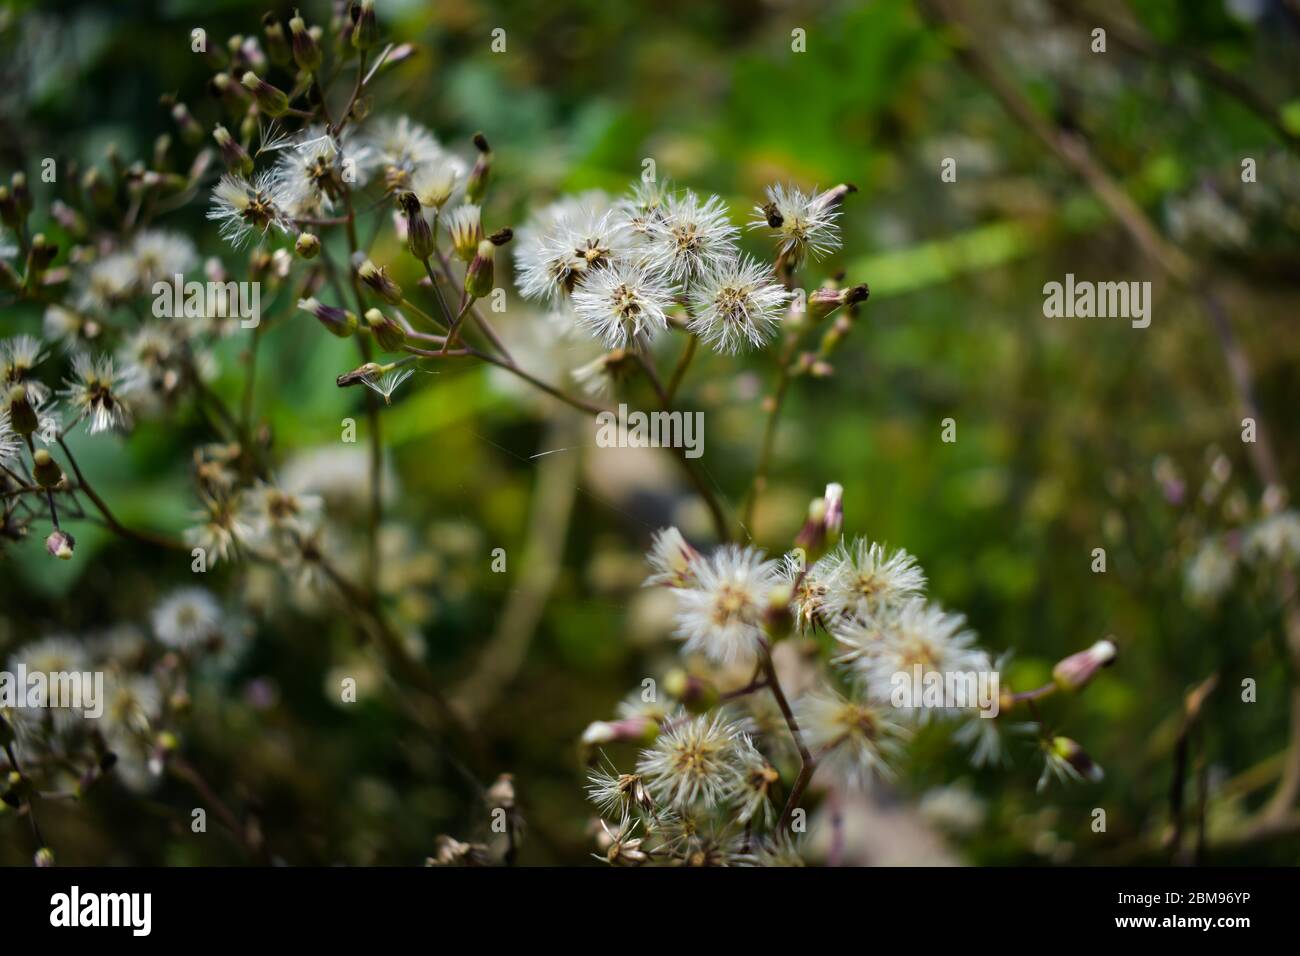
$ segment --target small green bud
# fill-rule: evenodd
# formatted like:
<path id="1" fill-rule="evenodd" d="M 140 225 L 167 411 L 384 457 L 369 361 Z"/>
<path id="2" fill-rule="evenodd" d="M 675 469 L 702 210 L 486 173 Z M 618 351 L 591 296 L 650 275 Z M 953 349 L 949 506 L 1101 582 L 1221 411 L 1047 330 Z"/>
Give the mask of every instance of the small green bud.
<path id="1" fill-rule="evenodd" d="M 434 252 L 434 242 L 431 227 L 423 215 L 420 201 L 414 193 L 408 191 L 400 194 L 397 201 L 404 215 L 409 249 L 413 256 L 423 262 Z"/>
<path id="2" fill-rule="evenodd" d="M 322 54 L 318 43 L 313 33 L 308 28 L 300 14 L 296 14 L 289 22 L 292 37 L 293 57 L 299 68 L 309 73 L 315 73 L 320 67 L 322 60 Z"/>
<path id="3" fill-rule="evenodd" d="M 466 198 L 467 202 L 479 204 L 485 194 L 489 182 L 492 165 L 493 155 L 487 140 L 482 132 L 476 132 L 473 138 L 473 142 L 479 153 L 474 166 L 468 178 L 466 189 Z"/>
<path id="4" fill-rule="evenodd" d="M 219 124 L 213 130 L 213 137 L 220 149 L 224 161 L 230 171 L 246 176 L 251 173 L 254 167 L 254 161 L 242 145 L 233 138 L 225 127 Z"/>
<path id="5" fill-rule="evenodd" d="M 38 484 L 46 488 L 52 488 L 58 485 L 63 477 L 62 469 L 46 449 L 37 449 L 33 454 L 33 474 Z"/>
<path id="6" fill-rule="evenodd" d="M 173 106 L 171 111 L 173 120 L 177 125 L 185 142 L 192 145 L 199 143 L 204 137 L 203 128 L 193 116 L 184 102 L 178 102 Z"/>
<path id="7" fill-rule="evenodd" d="M 494 261 L 495 245 L 487 239 L 480 241 L 475 255 L 466 272 L 465 281 L 465 292 L 474 299 L 485 297 L 491 293 L 494 280 Z"/>
<path id="8" fill-rule="evenodd" d="M 369 329 L 382 349 L 387 352 L 396 352 L 401 351 L 406 339 L 405 330 L 393 319 L 384 315 L 379 309 L 373 308 L 365 312 L 365 319 Z"/>
<path id="9" fill-rule="evenodd" d="M 13 428 L 19 435 L 28 436 L 35 432 L 39 426 L 39 420 L 36 410 L 31 401 L 25 386 L 18 384 L 11 387 L 8 394 L 8 402 L 11 424 Z"/>
<path id="10" fill-rule="evenodd" d="M 303 231 L 297 238 L 295 242 L 295 250 L 300 257 L 307 260 L 314 259 L 319 253 L 321 249 L 321 241 L 317 235 Z"/>
<path id="11" fill-rule="evenodd" d="M 374 7 L 374 0 L 362 0 L 353 3 L 350 9 L 350 14 L 352 22 L 351 42 L 356 49 L 364 51 L 375 45 L 378 38 L 378 27 Z"/>
<path id="12" fill-rule="evenodd" d="M 288 97 L 283 91 L 262 79 L 251 71 L 246 71 L 241 78 L 241 85 L 250 92 L 260 111 L 269 117 L 277 118 L 287 113 L 290 108 Z"/>
<path id="13" fill-rule="evenodd" d="M 280 66 L 287 66 L 291 60 L 291 52 L 282 25 L 273 12 L 267 12 L 262 19 L 266 41 L 267 53 L 272 62 Z"/>
<path id="14" fill-rule="evenodd" d="M 390 304 L 399 305 L 403 299 L 402 289 L 391 278 L 384 267 L 377 266 L 367 258 L 358 269 L 358 276 L 365 285 Z"/>

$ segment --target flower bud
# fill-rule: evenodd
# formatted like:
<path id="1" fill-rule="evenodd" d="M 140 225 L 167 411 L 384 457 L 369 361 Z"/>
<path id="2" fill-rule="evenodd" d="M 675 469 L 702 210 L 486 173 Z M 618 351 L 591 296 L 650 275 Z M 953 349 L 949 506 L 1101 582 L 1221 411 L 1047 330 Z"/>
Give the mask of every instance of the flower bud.
<path id="1" fill-rule="evenodd" d="M 478 244 L 477 251 L 466 272 L 465 281 L 465 291 L 472 298 L 483 298 L 492 292 L 494 278 L 494 261 L 495 245 L 490 241 L 485 239 Z"/>
<path id="2" fill-rule="evenodd" d="M 299 300 L 298 307 L 303 310 L 315 316 L 325 327 L 329 331 L 337 337 L 346 338 L 355 333 L 358 327 L 358 320 L 354 313 L 343 309 L 324 305 L 314 298 Z"/>
<path id="3" fill-rule="evenodd" d="M 21 171 L 17 171 L 12 174 L 11 181 L 11 191 L 20 213 L 24 218 L 32 211 L 33 201 L 26 174 Z"/>
<path id="4" fill-rule="evenodd" d="M 663 687 L 666 693 L 680 701 L 687 709 L 694 713 L 703 713 L 709 711 L 718 704 L 720 697 L 717 687 L 711 682 L 690 674 L 680 668 L 675 668 L 664 676 Z"/>
<path id="5" fill-rule="evenodd" d="M 273 12 L 267 12 L 262 19 L 266 41 L 267 52 L 272 62 L 280 66 L 286 66 L 292 60 L 288 42 L 285 35 L 283 27 Z"/>
<path id="6" fill-rule="evenodd" d="M 401 289 L 391 278 L 384 267 L 377 266 L 367 258 L 358 269 L 358 276 L 365 285 L 390 304 L 399 305 L 403 300 L 403 294 Z"/>
<path id="7" fill-rule="evenodd" d="M 304 20 L 299 14 L 295 15 L 289 22 L 292 39 L 293 57 L 300 69 L 314 74 L 320 67 L 322 60 L 322 53 L 314 35 L 308 28 Z"/>
<path id="8" fill-rule="evenodd" d="M 249 94 L 242 86 L 235 82 L 231 75 L 223 71 L 214 75 L 209 82 L 209 88 L 214 97 L 221 101 L 228 114 L 234 117 L 241 117 L 247 112 L 249 104 Z"/>
<path id="9" fill-rule="evenodd" d="M 480 207 L 468 203 L 457 208 L 447 216 L 446 225 L 451 241 L 454 254 L 465 263 L 471 262 L 477 253 L 478 247 L 483 238 Z"/>
<path id="10" fill-rule="evenodd" d="M 1090 782 L 1098 782 L 1104 778 L 1104 772 L 1100 765 L 1096 764 L 1082 747 L 1074 740 L 1061 736 L 1057 736 L 1050 742 L 1051 754 L 1069 764 L 1084 779 Z"/>
<path id="11" fill-rule="evenodd" d="M 183 140 L 190 145 L 194 145 L 200 142 L 204 136 L 203 128 L 191 114 L 186 104 L 178 101 L 172 108 L 171 112 L 173 120 L 178 126 Z"/>
<path id="12" fill-rule="evenodd" d="M 370 48 L 377 42 L 378 30 L 374 7 L 374 0 L 361 0 L 352 4 L 350 14 L 352 22 L 351 41 L 354 48 L 364 51 Z"/>
<path id="13" fill-rule="evenodd" d="M 276 118 L 282 116 L 288 112 L 290 108 L 288 97 L 283 91 L 262 79 L 251 71 L 246 71 L 241 78 L 241 85 L 251 93 L 260 111 L 269 117 Z"/>
<path id="14" fill-rule="evenodd" d="M 307 260 L 313 259 L 319 254 L 321 247 L 321 243 L 319 237 L 312 233 L 304 232 L 297 237 L 295 244 L 295 250 L 300 257 Z"/>
<path id="15" fill-rule="evenodd" d="M 39 426 L 39 420 L 36 410 L 31 401 L 25 386 L 20 383 L 10 388 L 8 395 L 8 405 L 12 428 L 20 435 L 26 436 L 35 432 Z"/>
<path id="16" fill-rule="evenodd" d="M 62 530 L 55 530 L 47 538 L 45 544 L 48 554 L 61 560 L 69 560 L 73 557 L 75 546 L 75 538 L 69 533 Z"/>
<path id="17" fill-rule="evenodd" d="M 651 743 L 658 734 L 658 723 L 651 718 L 642 716 L 636 716 L 613 721 L 597 721 L 590 724 L 582 734 L 582 743 L 589 747 L 619 742 Z"/>
<path id="18" fill-rule="evenodd" d="M 474 166 L 468 178 L 466 189 L 466 197 L 468 202 L 477 204 L 481 202 L 489 182 L 493 158 L 491 149 L 483 133 L 478 131 L 473 138 L 473 142 L 479 153 Z"/>
<path id="19" fill-rule="evenodd" d="M 843 522 L 843 487 L 838 483 L 831 483 L 827 485 L 823 496 L 826 503 L 826 526 L 828 535 L 838 537 L 841 531 Z"/>
<path id="20" fill-rule="evenodd" d="M 843 490 L 841 485 L 833 483 L 828 485 L 823 497 L 815 499 L 810 503 L 808 517 L 796 538 L 795 544 L 809 554 L 818 555 L 838 537 L 843 522 L 842 500 Z"/>
<path id="21" fill-rule="evenodd" d="M 28 252 L 24 282 L 24 287 L 28 289 L 35 287 L 58 253 L 58 246 L 48 241 L 44 233 L 37 233 L 32 239 Z"/>
<path id="22" fill-rule="evenodd" d="M 224 126 L 218 124 L 213 130 L 213 137 L 220 149 L 223 160 L 230 171 L 246 176 L 251 173 L 254 167 L 254 161 L 242 145 L 235 140 Z"/>
<path id="23" fill-rule="evenodd" d="M 393 319 L 385 315 L 378 309 L 372 308 L 365 313 L 366 324 L 382 350 L 389 352 L 401 351 L 406 339 L 405 330 Z"/>
<path id="24" fill-rule="evenodd" d="M 63 475 L 61 468 L 46 449 L 37 449 L 33 454 L 33 474 L 38 484 L 45 488 L 51 488 L 57 486 L 62 479 Z"/>
<path id="25" fill-rule="evenodd" d="M 856 186 L 850 183 L 842 183 L 820 194 L 813 200 L 813 204 L 827 210 L 840 206 L 846 196 L 858 191 Z"/>
<path id="26" fill-rule="evenodd" d="M 55 857 L 51 848 L 47 847 L 42 847 L 34 854 L 34 866 L 41 868 L 53 867 L 55 863 Z"/>
<path id="27" fill-rule="evenodd" d="M 1088 649 L 1069 656 L 1056 664 L 1053 670 L 1054 681 L 1062 690 L 1075 691 L 1085 687 L 1101 668 L 1108 666 L 1115 660 L 1117 653 L 1116 645 L 1108 638 L 1097 642 Z"/>
<path id="28" fill-rule="evenodd" d="M 17 230 L 21 227 L 20 210 L 18 204 L 9 187 L 0 185 L 0 222 L 12 229 Z"/>
<path id="29" fill-rule="evenodd" d="M 808 298 L 808 312 L 813 320 L 821 319 L 835 309 L 847 305 L 851 306 L 866 300 L 869 296 L 869 287 L 864 283 L 845 289 L 822 288 L 813 292 Z"/>
<path id="30" fill-rule="evenodd" d="M 399 194 L 398 203 L 405 217 L 408 247 L 412 255 L 422 262 L 428 259 L 434 250 L 433 234 L 429 224 L 422 214 L 420 201 L 414 193 L 409 191 Z"/>

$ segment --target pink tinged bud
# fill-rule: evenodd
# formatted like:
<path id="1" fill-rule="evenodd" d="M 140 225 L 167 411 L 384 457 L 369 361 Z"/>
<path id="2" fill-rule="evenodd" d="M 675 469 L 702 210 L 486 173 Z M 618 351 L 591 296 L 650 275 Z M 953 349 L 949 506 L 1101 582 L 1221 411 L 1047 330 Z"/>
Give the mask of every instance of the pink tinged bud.
<path id="1" fill-rule="evenodd" d="M 582 743 L 587 746 L 596 746 L 618 742 L 649 742 L 656 736 L 658 728 L 656 722 L 648 717 L 631 717 L 614 721 L 597 721 L 589 725 L 582 735 Z"/>
<path id="2" fill-rule="evenodd" d="M 843 183 L 825 191 L 816 197 L 813 202 L 825 209 L 835 208 L 841 204 L 847 195 L 857 192 L 857 187 L 849 183 Z"/>
<path id="3" fill-rule="evenodd" d="M 487 140 L 482 132 L 477 132 L 472 139 L 479 154 L 469 176 L 466 187 L 467 202 L 478 204 L 482 200 L 489 182 L 492 164 L 493 155 Z"/>
<path id="4" fill-rule="evenodd" d="M 1058 662 L 1053 670 L 1053 676 L 1056 684 L 1063 690 L 1074 691 L 1081 689 L 1092 679 L 1101 668 L 1108 666 L 1114 661 L 1117 655 L 1117 646 L 1111 640 L 1100 640 L 1088 649 L 1072 655 Z"/>
<path id="5" fill-rule="evenodd" d="M 473 298 L 484 298 L 492 292 L 494 278 L 494 257 L 495 245 L 490 241 L 485 239 L 478 244 L 476 253 L 467 270 L 465 278 L 465 292 Z"/>
<path id="6" fill-rule="evenodd" d="M 55 857 L 53 851 L 48 847 L 42 847 L 35 853 L 33 862 L 36 867 L 41 868 L 46 868 L 53 867 L 55 863 Z"/>
<path id="7" fill-rule="evenodd" d="M 824 498 L 826 505 L 825 524 L 828 532 L 837 535 L 841 532 L 843 520 L 843 487 L 837 483 L 829 483 L 826 488 Z"/>
<path id="8" fill-rule="evenodd" d="M 356 315 L 344 309 L 324 305 L 314 298 L 299 300 L 298 307 L 316 317 L 328 331 L 340 338 L 346 338 L 352 335 L 358 328 L 358 321 Z"/>
<path id="9" fill-rule="evenodd" d="M 75 546 L 75 540 L 71 534 L 61 530 L 56 530 L 47 537 L 45 544 L 49 554 L 61 560 L 69 560 L 73 557 Z"/>

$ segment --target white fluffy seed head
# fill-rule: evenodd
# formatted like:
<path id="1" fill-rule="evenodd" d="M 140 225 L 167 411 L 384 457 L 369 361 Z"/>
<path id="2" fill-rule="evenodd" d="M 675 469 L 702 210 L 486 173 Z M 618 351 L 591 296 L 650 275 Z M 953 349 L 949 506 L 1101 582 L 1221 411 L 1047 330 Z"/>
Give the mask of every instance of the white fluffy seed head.
<path id="1" fill-rule="evenodd" d="M 754 207 L 755 218 L 750 222 L 750 228 L 763 228 L 772 230 L 778 242 L 779 253 L 793 268 L 801 265 L 809 255 L 816 259 L 822 258 L 841 246 L 837 221 L 839 214 L 838 205 L 830 200 L 830 193 L 806 193 L 796 187 L 777 184 L 766 188 L 767 203 Z"/>
<path id="2" fill-rule="evenodd" d="M 617 261 L 587 273 L 581 284 L 572 294 L 573 307 L 579 322 L 610 349 L 632 346 L 668 328 L 667 312 L 673 306 L 675 290 L 662 275 L 644 264 L 627 261 Z"/>
<path id="3" fill-rule="evenodd" d="M 693 316 L 688 329 L 717 351 L 732 354 L 763 346 L 775 333 L 791 295 L 777 280 L 770 267 L 746 256 L 716 262 L 702 272 L 692 287 L 690 295 Z"/>
<path id="4" fill-rule="evenodd" d="M 685 641 L 684 649 L 687 653 L 700 652 L 716 663 L 727 664 L 752 661 L 759 651 L 765 636 L 764 628 L 771 590 L 780 578 L 779 562 L 767 559 L 761 550 L 728 545 L 692 565 L 696 579 L 693 586 L 675 589 L 678 604 L 676 637 Z"/>
<path id="5" fill-rule="evenodd" d="M 656 803 L 682 809 L 698 805 L 707 809 L 718 805 L 736 786 L 740 771 L 738 744 L 739 729 L 719 712 L 691 718 L 683 714 L 670 721 L 650 749 L 642 750 L 636 772 L 645 778 L 650 793 Z"/>
<path id="6" fill-rule="evenodd" d="M 737 253 L 736 240 L 739 231 L 730 221 L 725 204 L 717 195 L 702 201 L 693 191 L 667 198 L 660 217 L 646 222 L 647 256 L 654 267 L 666 273 L 675 281 L 688 282 L 736 257 Z"/>

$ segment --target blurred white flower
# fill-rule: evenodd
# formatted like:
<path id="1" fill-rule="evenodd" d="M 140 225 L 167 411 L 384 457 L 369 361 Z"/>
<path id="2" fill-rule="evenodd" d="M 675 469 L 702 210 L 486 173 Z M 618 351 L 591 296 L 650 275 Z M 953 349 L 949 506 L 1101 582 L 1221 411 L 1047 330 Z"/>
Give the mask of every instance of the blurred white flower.
<path id="1" fill-rule="evenodd" d="M 779 579 L 779 562 L 767 559 L 761 550 L 725 545 L 706 558 L 693 562 L 695 581 L 691 586 L 673 589 L 678 601 L 676 637 L 685 641 L 684 649 L 687 653 L 700 652 L 717 664 L 747 663 L 758 654 L 765 636 L 764 626 L 772 587 Z"/>

